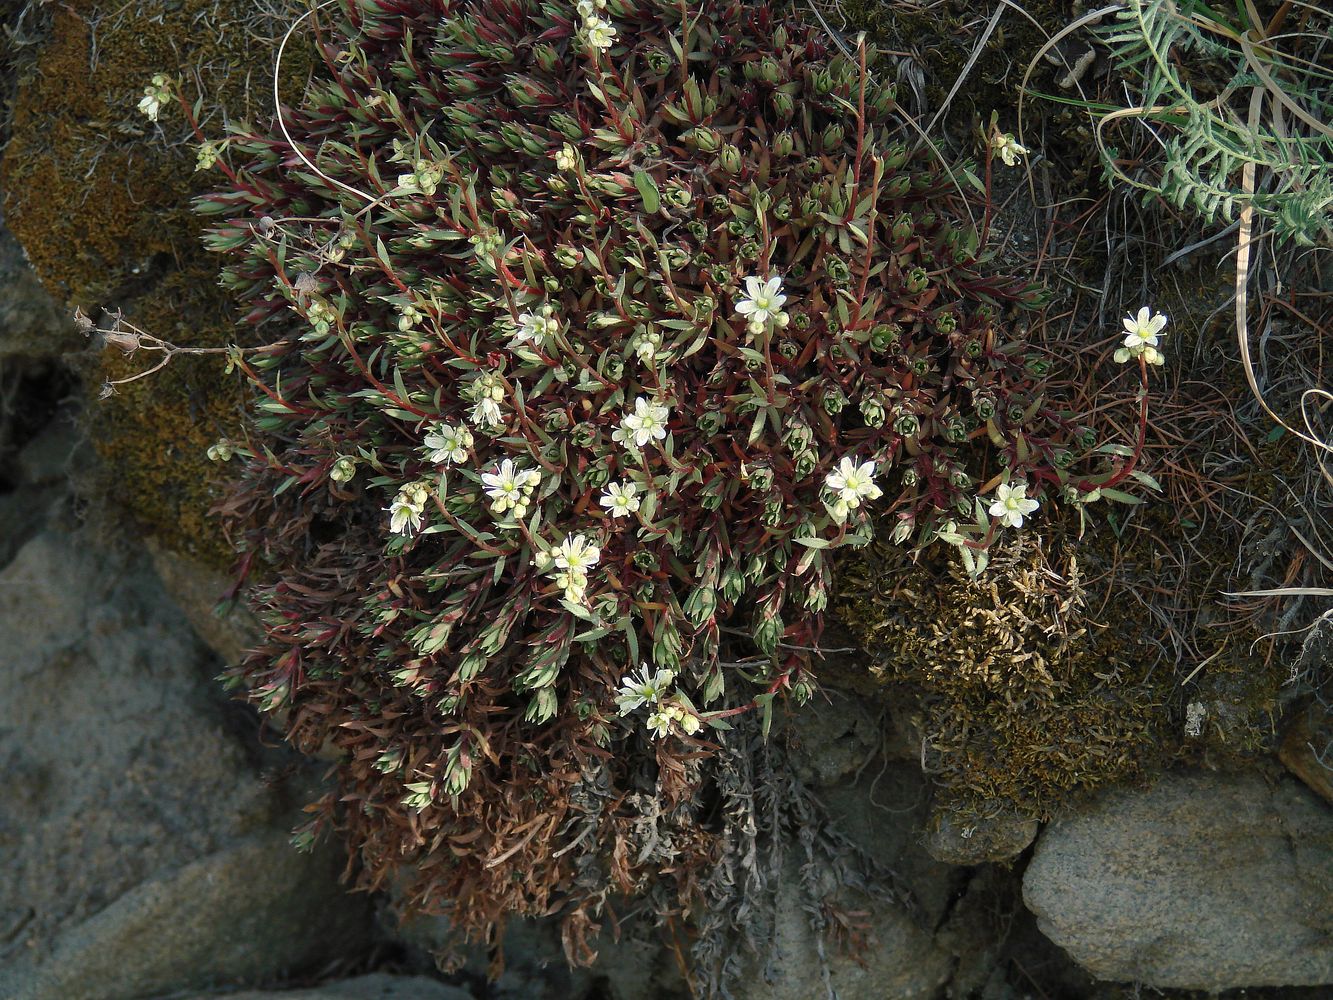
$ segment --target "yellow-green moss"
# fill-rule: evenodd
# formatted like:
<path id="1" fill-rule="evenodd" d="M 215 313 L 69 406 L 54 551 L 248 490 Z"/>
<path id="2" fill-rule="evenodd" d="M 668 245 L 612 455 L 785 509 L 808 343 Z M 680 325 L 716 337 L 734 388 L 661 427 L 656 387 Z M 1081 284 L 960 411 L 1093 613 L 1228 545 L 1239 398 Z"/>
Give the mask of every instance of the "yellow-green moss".
<path id="1" fill-rule="evenodd" d="M 201 221 L 190 211 L 190 199 L 215 182 L 216 175 L 194 171 L 194 151 L 176 107 L 162 111 L 163 138 L 135 108 L 146 84 L 157 71 L 202 81 L 206 109 L 228 108 L 235 115 L 264 109 L 247 107 L 247 101 L 263 102 L 273 47 L 250 0 L 153 0 L 127 5 L 74 0 L 49 8 L 49 35 L 13 104 L 13 138 L 0 167 L 8 223 L 49 291 L 71 308 L 123 310 L 128 321 L 180 346 L 219 346 L 235 339 L 233 317 L 217 282 L 217 263 L 200 247 Z M 90 423 L 111 499 L 170 547 L 221 564 L 229 552 L 207 517 L 220 470 L 204 457 L 208 444 L 236 428 L 244 394 L 239 384 L 222 382 L 219 361 L 181 361 L 99 403 L 95 399 L 103 379 L 122 378 L 147 367 L 143 358 L 108 353 L 87 364 Z M 309 53 L 299 49 L 286 72 L 289 88 L 309 69 Z M 221 138 L 221 114 L 214 113 L 207 130 Z"/>
<path id="2" fill-rule="evenodd" d="M 1123 543 L 1105 528 L 1080 542 L 1058 525 L 1043 527 L 1042 536 L 1021 534 L 995 551 L 991 567 L 979 581 L 969 581 L 952 555 L 911 565 L 892 544 L 877 543 L 842 562 L 834 611 L 867 654 L 857 667 L 861 691 L 872 681 L 881 697 L 908 705 L 924 743 L 923 762 L 939 781 L 945 806 L 972 818 L 1006 805 L 1032 816 L 1045 816 L 1079 792 L 1148 775 L 1174 759 L 1201 755 L 1233 757 L 1269 749 L 1274 735 L 1271 717 L 1283 673 L 1249 651 L 1255 635 L 1249 630 L 1191 628 L 1184 614 L 1179 623 L 1196 643 L 1211 635 L 1213 646 L 1199 653 L 1211 658 L 1202 684 L 1183 686 L 1177 651 L 1165 626 L 1139 598 L 1154 590 L 1152 533 L 1142 532 Z M 1207 722 L 1198 738 L 1184 734 L 1185 707 L 1192 700 L 1207 706 Z M 1164 610 L 1176 599 L 1197 610 L 1213 597 L 1193 587 L 1158 604 Z"/>

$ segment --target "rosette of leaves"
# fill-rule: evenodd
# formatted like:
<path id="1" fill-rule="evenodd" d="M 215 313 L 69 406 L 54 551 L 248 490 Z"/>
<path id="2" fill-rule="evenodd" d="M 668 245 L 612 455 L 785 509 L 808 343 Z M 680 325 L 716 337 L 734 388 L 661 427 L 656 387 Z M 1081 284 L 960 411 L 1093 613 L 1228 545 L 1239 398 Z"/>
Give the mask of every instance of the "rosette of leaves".
<path id="1" fill-rule="evenodd" d="M 338 753 L 340 790 L 316 814 L 343 827 L 372 887 L 397 873 L 409 906 L 451 906 L 458 927 L 486 931 L 510 912 L 564 912 L 572 928 L 587 928 L 608 892 L 638 888 L 663 862 L 639 842 L 635 802 L 689 817 L 708 738 L 723 739 L 726 716 L 808 687 L 829 583 L 829 550 L 871 537 L 867 506 L 837 517 L 824 479 L 844 457 L 874 464 L 901 542 L 926 545 L 947 519 L 971 520 L 986 480 L 1021 476 L 1038 498 L 1057 488 L 1093 444 L 1047 396 L 1047 367 L 1005 322 L 1037 296 L 1020 281 L 988 273 L 952 177 L 904 140 L 893 95 L 822 33 L 758 3 L 613 0 L 587 9 L 530 0 L 359 0 L 316 24 L 327 72 L 273 127 L 234 135 L 224 156 L 233 184 L 199 206 L 218 217 L 210 242 L 230 257 L 225 278 L 275 340 L 245 362 L 259 389 L 246 470 L 223 509 L 242 543 L 267 641 L 230 676 L 305 749 Z M 651 737 L 639 716 L 616 715 L 616 686 L 639 664 L 672 671 L 676 717 L 714 723 L 713 731 L 674 724 Z M 787 317 L 754 326 L 736 312 L 751 278 L 781 277 Z M 601 549 L 581 592 L 559 581 L 549 553 L 572 535 Z M 686 903 L 711 835 L 682 825 L 669 864 Z M 508 461 L 534 477 L 520 507 L 498 515 L 482 481 Z M 640 400 L 667 408 L 665 436 L 636 444 L 624 421 Z M 608 483 L 635 483 L 638 510 L 613 518 L 599 501 Z M 468 428 L 471 440 L 445 457 L 426 440 L 442 428 Z M 420 516 L 414 530 L 388 512 L 405 494 Z M 592 44 L 591 16 L 616 29 L 609 50 Z M 994 535 L 980 513 L 962 532 L 982 546 Z"/>

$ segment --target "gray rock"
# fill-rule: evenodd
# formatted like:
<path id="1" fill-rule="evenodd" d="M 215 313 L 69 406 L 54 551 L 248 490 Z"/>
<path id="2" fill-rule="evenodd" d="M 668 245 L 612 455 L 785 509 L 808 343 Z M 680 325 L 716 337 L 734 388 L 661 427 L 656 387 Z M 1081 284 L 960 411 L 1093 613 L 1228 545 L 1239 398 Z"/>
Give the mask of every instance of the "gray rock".
<path id="1" fill-rule="evenodd" d="M 962 824 L 948 809 L 934 809 L 926 825 L 925 848 L 932 857 L 948 864 L 966 866 L 1010 861 L 1023 852 L 1036 838 L 1040 826 L 1036 820 L 1002 810 L 995 816 Z"/>
<path id="2" fill-rule="evenodd" d="M 892 871 L 913 899 L 913 906 L 855 888 L 824 860 L 805 868 L 805 853 L 796 842 L 789 845 L 774 899 L 772 949 L 748 959 L 748 971 L 732 989 L 737 1000 L 809 1000 L 826 996 L 830 985 L 841 1000 L 911 999 L 937 996 L 956 961 L 952 953 L 934 940 L 930 929 L 942 918 L 960 871 L 931 859 L 918 843 L 929 797 L 919 766 L 884 756 L 889 739 L 883 714 L 862 700 L 830 692 L 828 703 L 814 705 L 784 720 L 780 738 L 786 739 L 795 773 L 821 800 L 834 827 L 870 859 Z"/>
<path id="3" fill-rule="evenodd" d="M 828 996 L 830 986 L 840 1000 L 918 1000 L 936 997 L 949 978 L 954 958 L 934 943 L 931 933 L 898 902 L 883 900 L 848 890 L 825 868 L 813 876 L 820 887 L 812 892 L 793 852 L 778 884 L 771 952 L 751 961 L 749 972 L 731 989 L 737 1000 L 811 1000 Z M 820 934 L 811 921 L 828 921 L 828 930 Z M 821 902 L 811 905 L 811 897 Z"/>
<path id="4" fill-rule="evenodd" d="M 258 982 L 356 951 L 368 923 L 364 900 L 345 895 L 337 883 L 338 863 L 329 854 L 301 855 L 289 847 L 281 786 L 263 784 L 244 743 L 228 726 L 211 679 L 217 668 L 142 559 L 110 554 L 84 538 L 50 529 L 31 540 L 0 574 L 0 761 L 7 779 L 0 803 L 0 995 L 11 1000 L 118 1000 L 186 989 Z"/>
<path id="5" fill-rule="evenodd" d="M 592 996 L 618 1000 L 654 1000 L 689 996 L 684 984 L 659 938 L 643 925 L 632 922 L 618 941 L 607 931 L 592 942 L 599 958 L 592 968 L 570 968 L 565 959 L 556 922 L 549 920 L 509 920 L 503 936 L 504 971 L 486 987 L 490 1000 L 575 1000 Z M 449 924 L 446 918 L 428 916 L 399 925 L 397 935 L 410 946 L 429 952 L 438 951 L 449 936 Z M 464 953 L 466 972 L 480 980 L 490 972 L 490 956 L 484 948 L 473 946 Z"/>
<path id="6" fill-rule="evenodd" d="M 252 991 L 228 994 L 224 997 L 214 994 L 195 996 L 189 1000 L 473 1000 L 472 994 L 462 989 L 423 977 L 374 974 L 327 984 L 309 989 L 274 991 Z"/>
<path id="7" fill-rule="evenodd" d="M 144 541 L 156 570 L 172 598 L 184 613 L 200 638 L 228 664 L 239 663 L 247 649 L 257 644 L 262 636 L 262 628 L 243 602 L 239 601 L 224 609 L 218 607 L 231 582 L 225 575 L 187 554 L 175 552 L 155 539 L 149 538 Z"/>
<path id="8" fill-rule="evenodd" d="M 1024 898 L 1043 932 L 1089 972 L 1102 979 L 1134 981 L 1157 987 L 1216 991 L 1242 987 L 1323 985 L 1333 983 L 1333 812 L 1293 778 L 1271 781 L 1257 774 L 1180 773 L 1167 776 L 1150 789 L 1111 791 L 1090 808 L 1052 823 L 1043 831 L 1023 880 Z"/>
<path id="9" fill-rule="evenodd" d="M 21 248 L 0 218 L 0 361 L 12 361 L 17 358 L 53 358 L 83 346 L 83 340 L 76 331 L 71 318 L 58 307 L 42 286 L 33 272 Z"/>

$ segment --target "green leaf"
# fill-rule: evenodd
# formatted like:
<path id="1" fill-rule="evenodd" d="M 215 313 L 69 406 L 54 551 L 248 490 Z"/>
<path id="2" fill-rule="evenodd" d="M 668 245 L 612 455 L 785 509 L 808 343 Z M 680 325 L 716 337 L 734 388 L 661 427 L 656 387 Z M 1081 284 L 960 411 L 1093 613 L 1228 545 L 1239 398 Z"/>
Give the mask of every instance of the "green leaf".
<path id="1" fill-rule="evenodd" d="M 1122 503 L 1132 505 L 1143 504 L 1143 499 L 1116 489 L 1108 488 L 1101 488 L 1102 497 Z"/>
<path id="2" fill-rule="evenodd" d="M 642 199 L 645 211 L 650 214 L 656 214 L 660 207 L 660 195 L 655 181 L 652 176 L 642 169 L 636 168 L 633 175 L 634 183 Z"/>

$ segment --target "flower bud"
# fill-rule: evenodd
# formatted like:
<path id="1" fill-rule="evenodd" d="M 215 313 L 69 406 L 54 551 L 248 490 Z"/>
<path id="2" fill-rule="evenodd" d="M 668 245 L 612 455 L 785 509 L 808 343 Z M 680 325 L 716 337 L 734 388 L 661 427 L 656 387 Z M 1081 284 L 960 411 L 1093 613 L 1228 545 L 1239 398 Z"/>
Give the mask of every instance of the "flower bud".
<path id="1" fill-rule="evenodd" d="M 682 134 L 681 139 L 686 145 L 699 151 L 707 153 L 717 151 L 722 144 L 720 133 L 713 129 L 705 127 L 695 127 Z"/>

